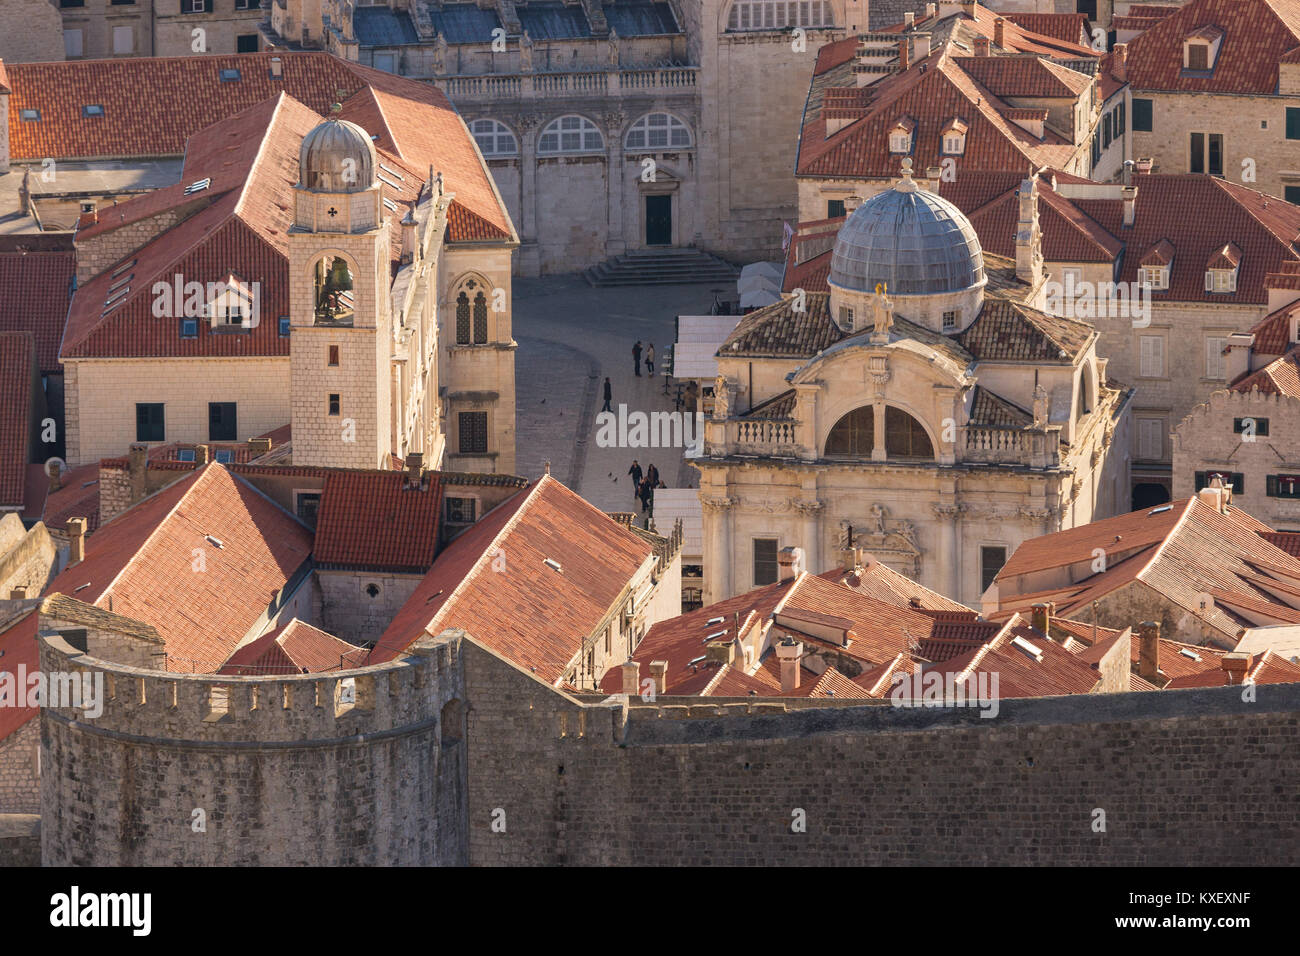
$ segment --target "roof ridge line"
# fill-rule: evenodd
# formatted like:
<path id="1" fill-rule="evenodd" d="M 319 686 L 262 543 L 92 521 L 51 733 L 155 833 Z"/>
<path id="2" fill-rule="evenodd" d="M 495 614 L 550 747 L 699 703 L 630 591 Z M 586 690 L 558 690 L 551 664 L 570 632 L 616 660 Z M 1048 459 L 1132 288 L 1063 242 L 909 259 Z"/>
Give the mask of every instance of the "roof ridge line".
<path id="1" fill-rule="evenodd" d="M 239 187 L 239 194 L 232 215 L 243 220 L 244 206 L 249 194 L 250 185 L 256 178 L 266 153 L 271 132 L 279 120 L 286 98 L 293 99 L 284 89 L 274 94 L 275 104 L 269 121 L 263 131 L 255 155 L 249 166 L 249 172 Z M 189 141 L 187 138 L 186 147 L 188 152 Z"/>
<path id="2" fill-rule="evenodd" d="M 1143 576 L 1152 569 L 1155 563 L 1161 556 L 1171 540 L 1176 536 L 1188 519 L 1199 499 L 1196 495 L 1192 495 L 1188 500 L 1183 512 L 1170 530 L 1156 547 L 1151 557 L 1147 562 L 1134 576 L 1134 580 L 1144 580 Z"/>
<path id="3" fill-rule="evenodd" d="M 1022 621 L 1020 612 L 1016 611 L 1009 617 L 1000 630 L 987 641 L 982 644 L 966 667 L 953 678 L 955 682 L 968 680 L 975 668 L 982 664 L 985 658 L 994 651 L 999 640 L 1010 633 L 1011 628 Z"/>

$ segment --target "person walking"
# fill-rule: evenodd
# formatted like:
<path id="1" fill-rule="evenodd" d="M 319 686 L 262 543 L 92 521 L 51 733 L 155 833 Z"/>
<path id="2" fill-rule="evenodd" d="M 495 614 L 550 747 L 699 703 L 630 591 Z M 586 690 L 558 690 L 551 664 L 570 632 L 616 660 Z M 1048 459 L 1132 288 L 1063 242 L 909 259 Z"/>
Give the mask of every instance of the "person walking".
<path id="1" fill-rule="evenodd" d="M 634 490 L 634 498 L 638 496 L 643 477 L 643 470 L 635 458 L 628 472 L 632 480 L 632 486 Z"/>
<path id="2" fill-rule="evenodd" d="M 603 412 L 612 412 L 611 404 L 612 396 L 612 388 L 610 378 L 606 377 L 604 381 L 603 389 L 604 405 L 602 409 Z"/>
<path id="3" fill-rule="evenodd" d="M 654 377 L 655 373 L 654 367 L 655 355 L 655 349 L 652 343 L 648 343 L 645 355 L 646 365 L 649 377 Z"/>
<path id="4" fill-rule="evenodd" d="M 634 361 L 635 373 L 637 377 L 641 377 L 641 364 L 643 348 L 640 340 L 637 340 L 632 350 Z"/>
<path id="5" fill-rule="evenodd" d="M 638 496 L 642 504 L 642 513 L 648 512 L 650 496 L 649 484 L 648 479 L 642 481 L 638 488 Z"/>
<path id="6" fill-rule="evenodd" d="M 651 462 L 646 473 L 646 478 L 649 485 L 652 489 L 658 487 L 660 482 L 659 471 L 655 465 Z"/>

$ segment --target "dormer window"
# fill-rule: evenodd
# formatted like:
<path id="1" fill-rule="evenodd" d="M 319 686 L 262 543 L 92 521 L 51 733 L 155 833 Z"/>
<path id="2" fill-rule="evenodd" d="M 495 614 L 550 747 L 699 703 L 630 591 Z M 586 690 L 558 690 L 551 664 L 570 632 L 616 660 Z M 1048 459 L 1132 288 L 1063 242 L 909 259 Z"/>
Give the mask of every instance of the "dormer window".
<path id="1" fill-rule="evenodd" d="M 1149 286 L 1152 290 L 1167 290 L 1169 279 L 1169 268 L 1161 266 L 1143 267 L 1139 269 L 1139 280 L 1141 285 Z"/>
<path id="2" fill-rule="evenodd" d="M 1213 71 L 1224 33 L 1216 27 L 1207 25 L 1202 27 L 1191 33 L 1185 38 L 1183 46 L 1183 69 L 1188 72 L 1204 73 Z"/>
<path id="3" fill-rule="evenodd" d="M 1230 242 L 1213 254 L 1208 261 L 1205 276 L 1205 291 L 1215 293 L 1231 293 L 1236 291 L 1237 276 L 1241 258 L 1241 250 L 1235 244 Z"/>
<path id="4" fill-rule="evenodd" d="M 889 139 L 889 147 L 891 154 L 910 154 L 912 150 L 913 134 L 916 123 L 909 118 L 904 118 L 895 125 L 890 132 Z"/>
<path id="5" fill-rule="evenodd" d="M 1138 278 L 1140 283 L 1155 291 L 1168 290 L 1169 286 L 1171 268 L 1175 250 L 1173 244 L 1167 239 L 1161 239 L 1147 250 L 1139 260 Z"/>
<path id="6" fill-rule="evenodd" d="M 218 331 L 229 331 L 252 328 L 255 309 L 253 290 L 234 275 L 230 273 L 224 283 L 210 284 L 209 289 L 210 298 L 207 304 L 207 311 L 212 329 Z"/>
<path id="7" fill-rule="evenodd" d="M 944 155 L 957 156 L 964 154 L 966 134 L 968 128 L 966 123 L 959 119 L 953 119 L 944 129 L 942 135 L 942 150 Z"/>

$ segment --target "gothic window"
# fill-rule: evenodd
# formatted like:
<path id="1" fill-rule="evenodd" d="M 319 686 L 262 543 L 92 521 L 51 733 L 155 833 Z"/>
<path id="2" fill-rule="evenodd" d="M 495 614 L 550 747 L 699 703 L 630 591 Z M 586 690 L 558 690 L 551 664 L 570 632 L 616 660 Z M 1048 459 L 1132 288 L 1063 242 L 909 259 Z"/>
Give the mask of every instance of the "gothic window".
<path id="1" fill-rule="evenodd" d="M 459 450 L 461 454 L 486 454 L 488 449 L 487 418 L 487 412 L 459 412 L 458 416 Z"/>
<path id="2" fill-rule="evenodd" d="M 691 146 L 691 134 L 686 125 L 675 116 L 662 112 L 655 112 L 641 117 L 630 129 L 625 140 L 626 149 L 633 150 Z"/>
<path id="3" fill-rule="evenodd" d="M 470 307 L 469 298 L 463 290 L 457 297 L 456 316 L 456 344 L 470 344 Z"/>
<path id="4" fill-rule="evenodd" d="M 597 151 L 604 150 L 603 137 L 599 130 L 590 120 L 578 115 L 567 115 L 554 120 L 545 127 L 538 141 L 538 153 L 543 154 L 572 153 Z"/>
<path id="5" fill-rule="evenodd" d="M 470 130 L 480 150 L 485 157 L 515 155 L 518 151 L 517 139 L 507 126 L 494 119 L 487 118 L 474 120 L 470 124 Z"/>
<path id="6" fill-rule="evenodd" d="M 886 433 L 886 453 L 889 458 L 901 457 L 916 458 L 934 458 L 933 449 L 928 435 L 922 425 L 913 417 L 901 409 L 889 405 L 886 409 L 885 429 Z"/>
<path id="7" fill-rule="evenodd" d="M 826 0 L 736 0 L 729 10 L 727 30 L 734 31 L 778 30 L 790 27 L 817 27 L 834 25 L 830 3 Z"/>
<path id="8" fill-rule="evenodd" d="M 826 456 L 870 457 L 874 447 L 874 408 L 868 405 L 855 409 L 840 419 L 832 429 L 826 443 L 825 452 Z"/>
<path id="9" fill-rule="evenodd" d="M 488 314 L 486 298 L 481 290 L 475 297 L 473 311 L 473 340 L 475 344 L 485 344 L 488 340 Z"/>

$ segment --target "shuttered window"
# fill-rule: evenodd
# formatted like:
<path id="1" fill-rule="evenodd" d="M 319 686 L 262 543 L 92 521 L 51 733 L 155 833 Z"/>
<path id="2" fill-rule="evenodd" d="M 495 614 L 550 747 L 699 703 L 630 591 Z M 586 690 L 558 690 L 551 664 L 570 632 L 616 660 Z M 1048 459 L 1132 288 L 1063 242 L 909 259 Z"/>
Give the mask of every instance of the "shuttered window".
<path id="1" fill-rule="evenodd" d="M 1140 368 L 1139 373 L 1141 377 L 1154 378 L 1164 377 L 1164 339 L 1160 336 L 1140 336 Z"/>

